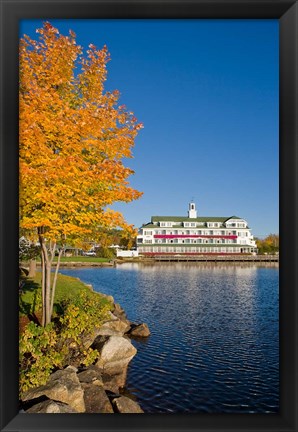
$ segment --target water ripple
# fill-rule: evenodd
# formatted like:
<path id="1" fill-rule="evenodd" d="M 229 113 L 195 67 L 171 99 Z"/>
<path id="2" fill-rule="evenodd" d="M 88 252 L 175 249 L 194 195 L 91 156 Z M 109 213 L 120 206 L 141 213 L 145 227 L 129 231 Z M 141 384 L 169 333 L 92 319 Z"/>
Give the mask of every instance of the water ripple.
<path id="1" fill-rule="evenodd" d="M 116 301 L 121 304 L 132 321 L 147 322 L 152 335 L 145 341 L 132 341 L 138 350 L 129 367 L 127 390 L 136 397 L 145 411 L 153 413 L 276 413 L 279 408 L 279 356 L 278 321 L 278 269 L 253 266 L 204 266 L 179 263 L 150 266 L 124 264 L 116 268 L 62 270 L 63 273 L 73 275 L 92 285 L 98 291 L 113 295 Z"/>

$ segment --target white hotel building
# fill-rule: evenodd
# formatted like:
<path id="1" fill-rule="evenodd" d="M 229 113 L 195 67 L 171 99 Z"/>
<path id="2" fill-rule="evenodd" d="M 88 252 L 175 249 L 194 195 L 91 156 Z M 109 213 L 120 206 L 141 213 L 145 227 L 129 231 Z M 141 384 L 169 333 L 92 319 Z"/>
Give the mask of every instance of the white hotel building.
<path id="1" fill-rule="evenodd" d="M 245 220 L 236 216 L 224 217 L 198 217 L 195 204 L 192 201 L 189 205 L 188 216 L 183 217 L 171 216 L 152 216 L 151 221 L 140 228 L 137 238 L 137 249 L 139 254 L 146 255 L 177 254 L 197 254 L 201 255 L 208 254 L 215 254 L 220 255 L 229 254 L 253 254 L 257 252 L 257 247 L 247 223 Z"/>

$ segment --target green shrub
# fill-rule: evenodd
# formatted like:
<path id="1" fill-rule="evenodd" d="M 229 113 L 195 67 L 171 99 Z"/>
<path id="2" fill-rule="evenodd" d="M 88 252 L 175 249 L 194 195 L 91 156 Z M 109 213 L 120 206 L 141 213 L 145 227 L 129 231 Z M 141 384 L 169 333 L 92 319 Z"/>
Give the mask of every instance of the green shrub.
<path id="1" fill-rule="evenodd" d="M 111 304 L 96 293 L 90 292 L 82 291 L 72 302 L 68 301 L 63 304 L 63 314 L 59 316 L 51 323 L 44 327 L 39 326 L 31 321 L 26 327 L 20 338 L 19 348 L 20 362 L 20 394 L 33 387 L 45 384 L 54 369 L 62 368 L 67 365 L 75 361 L 76 365 L 83 365 L 88 366 L 94 362 L 99 356 L 98 351 L 84 345 L 84 341 L 88 335 L 93 333 L 95 327 L 99 327 L 107 317 L 107 313 L 111 308 Z"/>

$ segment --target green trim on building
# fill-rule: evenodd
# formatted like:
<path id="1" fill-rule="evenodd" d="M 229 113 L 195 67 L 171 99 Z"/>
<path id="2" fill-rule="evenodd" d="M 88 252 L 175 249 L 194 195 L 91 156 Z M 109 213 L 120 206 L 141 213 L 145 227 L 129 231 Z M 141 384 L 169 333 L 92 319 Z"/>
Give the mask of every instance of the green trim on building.
<path id="1" fill-rule="evenodd" d="M 230 219 L 237 219 L 241 220 L 242 218 L 236 216 L 224 217 L 205 217 L 189 218 L 186 216 L 152 216 L 151 219 L 151 223 L 156 222 L 162 221 L 173 222 L 221 222 L 225 222 Z"/>

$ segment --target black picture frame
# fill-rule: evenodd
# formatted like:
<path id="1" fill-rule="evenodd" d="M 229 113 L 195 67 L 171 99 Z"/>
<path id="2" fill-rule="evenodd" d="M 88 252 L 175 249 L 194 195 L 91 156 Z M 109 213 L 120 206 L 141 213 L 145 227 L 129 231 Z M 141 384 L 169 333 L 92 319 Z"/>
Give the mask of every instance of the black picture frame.
<path id="1" fill-rule="evenodd" d="M 298 3 L 291 0 L 192 0 L 145 1 L 117 0 L 85 0 L 38 1 L 20 0 L 0 0 L 1 8 L 1 153 L 1 246 L 0 250 L 1 276 L 1 398 L 1 431 L 110 431 L 214 431 L 266 431 L 293 432 L 298 430 L 298 408 L 297 319 L 298 306 L 297 301 L 297 230 L 298 202 L 297 198 L 298 76 Z M 18 406 L 18 293 L 18 94 L 18 20 L 32 18 L 52 19 L 57 18 L 205 18 L 279 19 L 280 29 L 280 240 L 280 412 L 276 414 L 241 414 L 235 415 L 225 414 L 211 415 L 189 414 L 185 415 L 171 414 L 114 415 L 90 414 L 63 414 L 59 415 L 41 414 L 20 414 Z"/>

